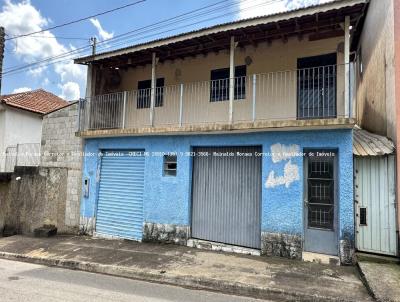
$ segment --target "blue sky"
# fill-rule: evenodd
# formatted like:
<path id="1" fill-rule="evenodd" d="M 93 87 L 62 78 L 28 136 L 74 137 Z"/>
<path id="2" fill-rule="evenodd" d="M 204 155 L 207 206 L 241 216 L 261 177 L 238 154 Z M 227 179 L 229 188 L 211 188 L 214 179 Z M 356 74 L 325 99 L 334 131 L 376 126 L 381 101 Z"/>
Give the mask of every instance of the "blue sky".
<path id="1" fill-rule="evenodd" d="M 48 58 L 55 55 L 59 55 L 74 49 L 89 45 L 90 37 L 96 36 L 99 41 L 110 38 L 195 9 L 221 2 L 208 14 L 144 33 L 137 33 L 128 39 L 118 42 L 110 42 L 99 45 L 99 51 L 125 46 L 153 39 L 220 23 L 259 15 L 268 14 L 312 4 L 326 2 L 331 0 L 228 0 L 224 3 L 219 0 L 147 0 L 140 4 L 90 20 L 27 37 L 7 41 L 3 69 L 2 94 L 17 92 L 39 88 L 43 88 L 71 101 L 85 95 L 86 67 L 73 64 L 72 59 L 78 56 L 87 54 L 89 48 L 84 52 L 60 59 L 55 64 L 49 65 L 45 64 L 33 66 L 29 69 L 7 74 L 9 70 Z M 28 1 L 1 0 L 0 17 L 0 25 L 5 27 L 7 37 L 24 34 L 40 30 L 101 12 L 134 2 L 134 0 L 35 0 Z M 66 37 L 75 39 L 62 39 L 57 37 Z"/>

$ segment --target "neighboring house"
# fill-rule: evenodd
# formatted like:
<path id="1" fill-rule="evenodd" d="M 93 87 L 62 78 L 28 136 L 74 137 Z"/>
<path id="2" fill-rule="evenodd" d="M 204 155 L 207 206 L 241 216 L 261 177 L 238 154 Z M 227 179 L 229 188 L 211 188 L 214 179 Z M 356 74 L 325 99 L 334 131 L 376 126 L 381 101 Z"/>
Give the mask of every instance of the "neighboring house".
<path id="1" fill-rule="evenodd" d="M 88 65 L 88 94 L 86 100 L 81 102 L 79 135 L 85 140 L 81 208 L 81 226 L 101 236 L 148 241 L 163 241 L 222 249 L 306 259 L 320 259 L 333 262 L 351 263 L 354 249 L 355 227 L 354 223 L 352 130 L 355 124 L 354 99 L 351 94 L 351 41 L 360 36 L 361 24 L 368 0 L 341 0 L 317 6 L 224 24 L 75 60 L 76 63 Z"/>
<path id="2" fill-rule="evenodd" d="M 36 159 L 39 159 L 40 146 L 42 131 L 42 123 L 43 115 L 60 108 L 68 105 L 68 102 L 49 92 L 42 89 L 32 91 L 0 96 L 0 172 L 11 172 L 15 164 L 15 153 L 27 155 L 22 157 L 24 164 L 29 165 L 36 162 Z M 20 146 L 20 150 L 17 150 L 17 146 Z M 35 159 L 29 156 L 30 153 Z M 7 160 L 7 153 L 8 155 L 8 163 Z"/>
<path id="3" fill-rule="evenodd" d="M 35 167 L 15 167 L 13 173 L 0 173 L 0 234 L 31 233 L 37 228 L 47 225 L 53 225 L 58 228 L 58 233 L 70 233 L 77 234 L 79 225 L 79 199 L 81 183 L 81 166 L 82 158 L 81 154 L 82 148 L 81 139 L 75 136 L 76 128 L 78 121 L 78 102 L 70 102 L 68 105 L 44 115 L 42 125 L 41 148 L 40 164 Z"/>
<path id="4" fill-rule="evenodd" d="M 400 150 L 400 2 L 396 0 L 371 0 L 369 6 L 368 11 L 363 22 L 363 29 L 356 47 L 356 71 L 357 123 L 363 128 L 373 133 L 387 137 L 394 142 L 395 149 Z M 357 224 L 358 230 L 363 233 L 358 243 L 358 249 L 379 253 L 398 255 L 399 229 L 400 216 L 399 205 L 400 179 L 399 175 L 400 167 L 400 153 L 396 152 L 395 158 L 385 159 L 385 154 L 380 154 L 369 168 L 376 171 L 383 163 L 388 162 L 388 168 L 392 166 L 389 181 L 395 183 L 394 187 L 390 184 L 390 190 L 385 190 L 387 184 L 381 174 L 376 174 L 370 181 L 370 186 L 377 176 L 380 182 L 376 185 L 374 191 L 380 193 L 380 199 L 374 194 L 364 194 L 364 200 L 359 196 L 355 197 L 358 217 Z M 390 201 L 382 204 L 382 199 L 386 196 L 391 196 Z M 364 226 L 359 219 L 364 217 L 362 211 L 366 213 Z M 397 197 L 397 214 L 396 211 L 396 195 Z"/>

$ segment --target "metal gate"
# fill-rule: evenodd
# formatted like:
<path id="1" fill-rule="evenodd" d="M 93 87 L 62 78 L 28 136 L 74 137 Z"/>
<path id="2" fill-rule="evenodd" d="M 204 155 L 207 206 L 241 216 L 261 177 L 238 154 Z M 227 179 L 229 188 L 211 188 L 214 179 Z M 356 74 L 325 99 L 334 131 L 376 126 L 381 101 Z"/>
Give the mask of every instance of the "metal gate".
<path id="1" fill-rule="evenodd" d="M 305 184 L 304 197 L 305 201 L 304 222 L 304 251 L 311 252 L 333 255 L 338 255 L 337 210 L 337 161 L 337 152 L 332 150 L 314 150 L 314 152 L 307 152 L 304 169 L 305 175 Z M 325 154 L 322 156 L 315 155 L 316 153 Z"/>
<path id="2" fill-rule="evenodd" d="M 136 240 L 142 240 L 143 210 L 143 198 L 145 158 L 142 151 L 104 151 L 101 162 L 100 180 L 98 197 L 96 221 L 96 233 L 104 235 Z"/>
<path id="3" fill-rule="evenodd" d="M 193 165 L 192 236 L 195 238 L 254 248 L 260 248 L 260 238 L 261 234 L 260 217 L 261 195 L 261 157 L 254 154 L 261 151 L 261 147 L 216 147 L 214 148 L 194 148 L 195 155 Z"/>
<path id="4" fill-rule="evenodd" d="M 397 255 L 396 228 L 395 182 L 395 158 L 393 154 L 388 156 L 379 156 L 355 157 L 355 204 L 357 213 L 356 222 L 357 229 L 356 244 L 358 250 L 389 255 Z"/>

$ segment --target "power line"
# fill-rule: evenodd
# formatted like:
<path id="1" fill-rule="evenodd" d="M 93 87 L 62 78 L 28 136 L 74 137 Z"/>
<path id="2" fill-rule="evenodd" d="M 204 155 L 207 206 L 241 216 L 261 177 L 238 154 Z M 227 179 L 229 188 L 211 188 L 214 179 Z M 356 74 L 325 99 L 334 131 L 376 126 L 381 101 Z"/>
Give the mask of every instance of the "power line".
<path id="1" fill-rule="evenodd" d="M 193 23 L 181 25 L 182 26 L 177 27 L 167 30 L 147 35 L 143 36 L 137 37 L 133 40 L 129 40 L 115 44 L 114 43 L 113 47 L 122 45 L 128 43 L 132 43 L 132 41 L 137 41 L 163 34 L 180 29 L 206 22 L 224 17 L 244 11 L 262 6 L 268 5 L 279 2 L 281 2 L 284 0 L 266 0 L 264 2 L 241 9 L 213 17 L 201 20 Z M 144 31 L 138 34 L 141 34 L 153 31 L 154 29 L 165 28 L 165 24 L 156 28 Z M 252 1 L 250 0 L 239 0 L 238 3 L 243 3 L 247 1 Z M 109 40 L 105 40 L 98 43 L 99 44 L 104 43 L 108 43 Z M 191 15 L 182 21 L 189 19 L 193 20 L 192 19 Z M 108 48 L 106 44 L 102 49 Z M 133 37 L 137 36 L 137 34 L 131 36 Z M 204 15 L 203 13 L 199 16 Z"/>
<path id="2" fill-rule="evenodd" d="M 90 39 L 91 38 L 74 37 L 55 36 L 44 36 L 30 35 L 30 37 L 39 38 L 43 38 L 56 39 L 73 40 L 82 40 L 89 41 Z"/>
<path id="3" fill-rule="evenodd" d="M 198 11 L 202 10 L 219 5 L 219 4 L 230 1 L 231 0 L 224 0 L 213 4 L 202 7 L 174 17 L 166 19 L 167 20 L 160 21 L 149 25 L 120 35 L 106 40 L 101 41 L 104 42 L 108 42 L 115 39 L 139 30 L 154 26 L 155 25 L 175 19 L 179 18 L 185 15 L 191 14 Z M 27 65 L 20 65 L 7 68 L 7 71 L 8 72 L 12 72 L 15 67 L 15 69 L 19 69 L 22 67 L 32 67 L 32 65 L 37 64 L 38 64 L 49 61 L 49 60 L 54 59 L 60 58 L 60 56 L 63 56 L 75 53 L 78 50 L 83 50 L 80 52 L 82 52 L 86 49 L 90 49 L 90 45 L 85 47 L 81 47 L 77 49 L 72 51 L 66 52 L 62 54 L 46 58 L 42 60 L 31 63 Z M 2 71 L 5 73 L 6 71 Z M 249 0 L 244 0 L 247 1 Z"/>
<path id="4" fill-rule="evenodd" d="M 242 11 L 243 11 L 264 5 L 273 3 L 274 2 L 278 2 L 275 0 L 266 1 L 266 2 L 256 5 L 251 6 L 244 9 L 217 16 L 215 17 L 203 20 L 168 30 L 160 32 L 146 36 L 141 37 L 141 39 L 168 32 L 173 31 L 177 29 L 208 21 Z M 54 57 L 49 58 L 44 60 L 27 65 L 23 65 L 22 67 L 11 70 L 6 71 L 5 74 L 10 74 L 10 73 L 14 74 L 15 72 L 19 73 L 19 70 L 23 71 L 23 70 L 39 63 L 43 64 L 44 63 L 53 59 L 62 58 L 67 56 L 75 52 L 80 53 L 86 50 L 89 46 L 83 47 L 61 55 Z M 59 60 L 51 62 L 45 65 L 39 65 L 42 66 L 46 66 L 57 63 L 66 61 L 68 60 Z M 113 38 L 106 40 L 101 41 L 103 42 L 107 42 L 115 39 Z M 155 23 L 155 24 L 165 22 L 166 20 L 159 22 Z M 120 42 L 113 46 L 117 46 L 121 44 Z M 226 1 L 222 1 L 218 3 L 215 3 L 218 4 Z M 154 26 L 154 24 L 148 26 L 149 27 Z M 178 18 L 179 16 L 173 17 Z M 106 45 L 103 49 L 108 46 Z M 221 8 L 226 8 L 225 6 Z M 151 30 L 147 30 L 147 32 Z M 279 2 L 282 0 L 277 1 Z M 246 0 L 244 1 L 250 1 Z"/>
<path id="5" fill-rule="evenodd" d="M 124 34 L 119 35 L 115 37 L 101 41 L 99 44 L 102 43 L 108 42 L 112 40 L 114 40 L 123 36 L 146 28 L 150 28 L 155 25 L 161 24 L 171 20 L 180 18 L 180 17 L 212 7 L 214 7 L 222 3 L 230 1 L 231 0 L 224 0 L 216 3 L 199 8 L 177 16 L 160 21 L 128 32 Z M 57 59 L 71 54 L 71 55 L 76 53 L 77 52 L 82 52 L 91 47 L 92 46 L 83 46 L 71 51 L 66 52 L 59 55 L 54 56 L 46 58 L 42 60 L 31 63 L 27 65 L 25 64 L 11 67 L 7 68 L 7 71 L 3 71 L 4 73 L 8 73 L 14 71 L 14 67 L 16 69 L 20 69 L 24 67 L 32 67 L 33 65 L 43 63 L 53 59 Z M 250 0 L 246 0 L 244 1 L 248 1 Z M 221 7 L 224 8 L 226 7 Z M 220 9 L 222 8 L 217 8 Z"/>
<path id="6" fill-rule="evenodd" d="M 105 11 L 89 16 L 85 17 L 72 21 L 57 25 L 38 31 L 11 37 L 5 40 L 11 40 L 23 37 L 26 37 L 31 35 L 40 33 L 58 28 L 81 22 L 86 20 L 113 12 L 129 7 L 133 6 L 146 1 L 147 0 L 141 0 L 122 6 L 112 9 Z"/>
<path id="7" fill-rule="evenodd" d="M 11 75 L 22 72 L 26 69 L 34 66 L 39 65 L 38 67 L 44 67 L 50 65 L 67 61 L 71 60 L 70 56 L 74 54 L 82 53 L 83 51 L 87 50 L 92 46 L 84 46 L 68 52 L 36 62 L 13 69 L 8 68 L 4 75 Z M 265 2 L 255 5 L 247 7 L 244 9 L 234 11 L 220 15 L 210 18 L 201 20 L 193 23 L 184 25 L 160 32 L 155 33 L 135 39 L 142 39 L 172 31 L 212 20 L 223 17 L 243 11 L 256 8 L 257 7 L 271 4 L 275 2 L 282 2 L 282 0 L 266 0 Z M 187 15 L 191 13 L 199 11 L 200 9 L 204 9 L 220 4 L 230 0 L 225 0 L 212 5 L 201 8 L 178 16 L 161 21 L 155 23 L 129 32 L 110 39 L 104 40 L 98 43 L 107 43 L 110 41 L 123 36 L 139 30 L 154 26 L 155 25 L 164 23 L 172 19 L 177 19 L 183 15 Z M 193 15 L 189 17 L 172 23 L 167 26 L 172 25 L 178 22 L 184 21 L 189 18 L 193 20 Z M 161 27 L 157 27 L 132 36 L 139 35 L 148 32 Z M 128 42 L 126 41 L 121 41 L 113 46 L 115 47 Z M 194 17 L 197 17 L 206 14 L 211 14 L 203 12 Z M 109 48 L 107 44 L 102 47 L 102 49 Z M 232 5 L 221 7 L 217 9 L 223 9 Z M 240 2 L 250 1 L 249 0 L 245 0 Z M 65 59 L 68 55 L 69 59 Z M 46 65 L 45 63 L 49 61 Z M 165 26 L 161 26 L 164 28 Z M 61 59 L 63 60 L 56 60 Z"/>
<path id="8" fill-rule="evenodd" d="M 241 11 L 245 11 L 249 9 L 253 9 L 257 7 L 262 6 L 276 2 L 280 2 L 283 0 L 266 0 L 266 2 L 248 7 L 244 9 L 239 10 L 228 13 L 211 18 L 210 18 L 193 23 L 184 25 L 179 27 L 149 35 L 142 37 L 138 39 L 143 39 L 149 37 L 165 33 L 196 24 L 219 18 L 229 15 L 234 14 Z M 18 68 L 14 70 L 10 70 L 5 73 L 6 75 L 10 75 L 22 72 L 23 71 L 27 68 L 32 66 L 23 66 L 20 68 Z M 66 59 L 54 61 L 44 65 L 41 65 L 37 68 L 47 66 L 58 63 L 65 62 L 70 60 L 70 58 Z M 81 52 L 85 50 L 82 48 L 89 48 L 87 47 L 83 47 L 80 49 L 73 50 L 79 52 Z M 64 57 L 70 53 L 66 53 L 59 56 L 60 58 Z M 107 40 L 103 40 L 102 42 L 106 42 L 110 40 L 113 40 L 113 38 Z M 113 46 L 116 46 L 123 44 L 121 43 L 116 43 L 118 44 Z M 103 49 L 107 47 L 107 45 L 102 48 Z M 47 61 L 49 59 L 47 59 L 43 61 Z M 34 63 L 30 65 L 35 65 L 35 63 Z M 247 1 L 251 1 L 249 0 L 244 0 Z M 243 2 L 245 1 L 240 1 Z M 125 43 L 127 42 L 122 42 Z"/>

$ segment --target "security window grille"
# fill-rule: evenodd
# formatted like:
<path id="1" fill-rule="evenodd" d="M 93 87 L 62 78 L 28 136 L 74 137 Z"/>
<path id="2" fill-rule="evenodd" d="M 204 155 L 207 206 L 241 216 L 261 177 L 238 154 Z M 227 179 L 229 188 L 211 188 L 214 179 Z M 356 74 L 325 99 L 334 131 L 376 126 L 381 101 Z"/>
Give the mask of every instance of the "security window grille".
<path id="1" fill-rule="evenodd" d="M 138 81 L 137 105 L 138 110 L 139 109 L 146 108 L 150 108 L 151 104 L 151 80 L 146 80 L 142 81 Z M 163 106 L 164 83 L 164 78 L 159 78 L 156 80 L 155 103 L 155 107 L 159 107 Z"/>
<path id="2" fill-rule="evenodd" d="M 166 155 L 164 156 L 163 171 L 163 175 L 166 176 L 176 176 L 177 172 L 177 156 L 173 155 Z"/>
<path id="3" fill-rule="evenodd" d="M 360 214 L 359 218 L 360 222 L 359 225 L 362 226 L 366 226 L 367 224 L 367 210 L 364 206 L 363 208 L 360 208 Z"/>
<path id="4" fill-rule="evenodd" d="M 308 189 L 308 226 L 312 228 L 333 229 L 334 213 L 334 186 L 335 182 L 334 165 L 334 158 L 326 156 L 321 157 L 311 156 L 308 159 L 307 191 Z"/>
<path id="5" fill-rule="evenodd" d="M 214 102 L 223 101 L 229 100 L 229 68 L 225 68 L 221 69 L 211 70 L 210 102 Z M 235 75 L 234 100 L 242 99 L 246 99 L 246 65 L 240 66 L 235 66 Z"/>

